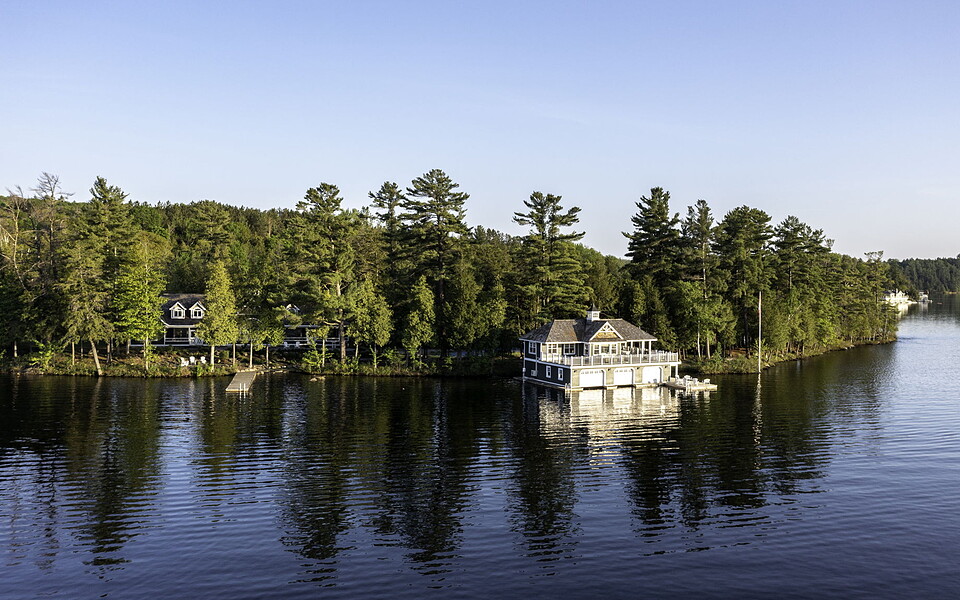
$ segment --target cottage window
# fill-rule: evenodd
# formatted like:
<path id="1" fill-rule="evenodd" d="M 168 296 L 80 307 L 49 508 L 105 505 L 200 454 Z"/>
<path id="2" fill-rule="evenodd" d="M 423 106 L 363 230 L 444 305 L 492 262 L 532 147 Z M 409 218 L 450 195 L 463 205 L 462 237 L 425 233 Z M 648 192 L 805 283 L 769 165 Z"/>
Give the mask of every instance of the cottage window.
<path id="1" fill-rule="evenodd" d="M 545 375 L 548 379 L 552 377 L 552 370 L 551 366 L 545 366 Z"/>
<path id="2" fill-rule="evenodd" d="M 185 318 L 185 310 L 178 305 L 176 305 L 170 309 L 171 319 L 181 319 Z"/>
<path id="3" fill-rule="evenodd" d="M 576 344 L 570 343 L 564 343 L 563 346 L 563 354 L 566 356 L 572 356 L 576 354 Z"/>
<path id="4" fill-rule="evenodd" d="M 200 319 L 204 317 L 204 309 L 198 306 L 194 306 L 191 310 L 191 319 Z"/>

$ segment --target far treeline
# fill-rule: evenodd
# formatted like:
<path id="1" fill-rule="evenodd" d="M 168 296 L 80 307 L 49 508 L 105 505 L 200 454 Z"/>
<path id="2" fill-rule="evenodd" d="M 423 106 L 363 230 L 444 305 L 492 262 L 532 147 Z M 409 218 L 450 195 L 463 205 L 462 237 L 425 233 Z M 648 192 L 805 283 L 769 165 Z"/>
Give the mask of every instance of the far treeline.
<path id="1" fill-rule="evenodd" d="M 81 344 L 95 351 L 159 337 L 160 292 L 206 292 L 208 314 L 198 335 L 217 344 L 248 343 L 253 350 L 281 342 L 284 325 L 315 324 L 317 337 L 340 337 L 340 362 L 362 357 L 398 356 L 401 348 L 416 366 L 439 356 L 488 356 L 517 348 L 517 336 L 550 319 L 580 317 L 588 307 L 634 322 L 701 368 L 719 367 L 725 357 L 755 354 L 760 314 L 765 361 L 813 354 L 837 347 L 888 340 L 895 336 L 896 320 L 880 297 L 892 283 L 890 267 L 878 251 L 861 259 L 833 253 L 823 233 L 791 216 L 775 225 L 764 211 L 742 205 L 716 220 L 705 200 L 688 207 L 682 217 L 671 211 L 669 191 L 654 187 L 636 203 L 626 258 L 607 256 L 579 244 L 579 207 L 563 208 L 560 196 L 536 191 L 518 203 L 512 219 L 528 231 L 516 237 L 466 222 L 467 194 L 442 170 L 431 170 L 404 186 L 389 181 L 369 193 L 369 205 L 359 210 L 344 208 L 339 188 L 326 182 L 308 189 L 295 209 L 259 210 L 206 201 L 152 205 L 130 201 L 123 190 L 98 177 L 85 201 L 72 201 L 55 176 L 45 173 L 28 193 L 17 187 L 0 200 L 0 341 L 15 358 L 24 345 L 56 352 Z"/>
<path id="2" fill-rule="evenodd" d="M 889 262 L 895 274 L 901 274 L 909 283 L 912 291 L 923 291 L 936 294 L 945 293 L 960 293 L 960 254 L 955 258 L 917 259 L 891 260 Z"/>

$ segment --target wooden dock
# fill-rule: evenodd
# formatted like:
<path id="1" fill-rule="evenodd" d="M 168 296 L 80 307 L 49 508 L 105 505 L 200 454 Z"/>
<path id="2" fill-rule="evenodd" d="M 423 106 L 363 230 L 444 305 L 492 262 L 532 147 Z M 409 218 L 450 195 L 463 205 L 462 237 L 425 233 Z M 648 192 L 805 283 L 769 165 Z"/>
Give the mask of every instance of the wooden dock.
<path id="1" fill-rule="evenodd" d="M 258 372 L 255 370 L 247 370 L 245 371 L 238 371 L 235 375 L 233 379 L 227 387 L 225 392 L 230 392 L 245 393 L 249 391 L 252 384 L 256 377 Z"/>
<path id="2" fill-rule="evenodd" d="M 680 378 L 670 377 L 663 385 L 669 388 L 687 392 L 704 391 L 716 391 L 718 386 L 710 382 L 710 379 L 701 380 L 687 376 Z"/>

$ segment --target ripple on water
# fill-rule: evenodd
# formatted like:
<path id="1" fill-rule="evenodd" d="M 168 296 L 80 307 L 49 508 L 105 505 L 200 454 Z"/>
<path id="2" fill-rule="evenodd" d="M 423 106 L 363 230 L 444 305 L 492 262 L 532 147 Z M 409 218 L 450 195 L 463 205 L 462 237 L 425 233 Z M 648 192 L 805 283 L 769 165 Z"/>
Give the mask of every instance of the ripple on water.
<path id="1" fill-rule="evenodd" d="M 757 377 L 721 376 L 719 392 L 687 398 L 662 390 L 622 390 L 565 395 L 508 382 L 336 379 L 315 382 L 293 375 L 262 378 L 257 392 L 242 399 L 225 397 L 218 381 L 118 381 L 6 379 L 0 387 L 0 546 L 4 553 L 0 597 L 203 597 L 207 598 L 310 597 L 418 597 L 430 591 L 466 597 L 637 595 L 727 597 L 951 597 L 960 593 L 954 558 L 960 551 L 960 383 L 950 375 L 960 356 L 960 320 L 935 312 L 905 318 L 898 344 L 851 350 L 778 367 Z"/>

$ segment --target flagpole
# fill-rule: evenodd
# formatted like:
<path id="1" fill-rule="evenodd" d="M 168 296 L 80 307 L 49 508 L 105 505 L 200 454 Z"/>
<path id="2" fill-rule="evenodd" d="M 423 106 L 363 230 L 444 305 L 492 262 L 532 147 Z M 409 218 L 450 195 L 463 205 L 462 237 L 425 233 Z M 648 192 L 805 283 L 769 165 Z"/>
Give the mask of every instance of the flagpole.
<path id="1" fill-rule="evenodd" d="M 758 373 L 760 373 L 761 369 L 762 341 L 762 290 L 758 292 L 758 350 L 757 359 Z"/>

